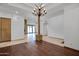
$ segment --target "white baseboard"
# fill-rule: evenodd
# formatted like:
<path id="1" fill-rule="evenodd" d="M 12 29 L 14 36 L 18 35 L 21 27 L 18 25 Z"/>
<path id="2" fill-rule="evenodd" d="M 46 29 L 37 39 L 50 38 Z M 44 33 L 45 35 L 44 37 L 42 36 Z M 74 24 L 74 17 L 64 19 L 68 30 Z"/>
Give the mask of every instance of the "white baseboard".
<path id="1" fill-rule="evenodd" d="M 73 48 L 69 46 L 65 45 L 63 46 L 74 50 L 75 50 L 79 51 L 79 49 Z"/>
<path id="2" fill-rule="evenodd" d="M 49 37 L 53 37 L 61 39 L 64 39 L 64 37 L 57 34 L 51 34 L 53 35 L 48 35 Z"/>

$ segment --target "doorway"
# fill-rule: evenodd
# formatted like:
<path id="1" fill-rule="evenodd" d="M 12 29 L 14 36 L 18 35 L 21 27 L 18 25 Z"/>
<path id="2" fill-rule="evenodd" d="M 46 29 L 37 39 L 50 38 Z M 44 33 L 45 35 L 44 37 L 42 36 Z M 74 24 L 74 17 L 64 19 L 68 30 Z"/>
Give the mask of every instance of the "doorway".
<path id="1" fill-rule="evenodd" d="M 32 34 L 35 33 L 35 26 L 33 25 L 27 25 L 27 32 L 28 34 Z"/>
<path id="2" fill-rule="evenodd" d="M 27 20 L 25 18 L 24 23 L 24 32 L 25 38 L 26 38 L 30 39 L 28 40 L 32 42 L 35 40 L 35 31 L 36 33 L 35 29 L 35 25 L 33 25 L 27 24 Z"/>
<path id="3" fill-rule="evenodd" d="M 29 40 L 29 41 L 34 42 L 35 38 L 35 25 L 27 25 L 27 33 Z"/>

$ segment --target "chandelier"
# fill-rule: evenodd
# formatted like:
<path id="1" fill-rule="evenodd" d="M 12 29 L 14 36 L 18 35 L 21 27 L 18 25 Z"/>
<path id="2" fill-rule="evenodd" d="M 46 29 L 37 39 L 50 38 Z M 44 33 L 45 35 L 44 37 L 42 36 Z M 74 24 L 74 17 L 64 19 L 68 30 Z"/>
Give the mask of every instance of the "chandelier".
<path id="1" fill-rule="evenodd" d="M 35 16 L 45 16 L 43 15 L 47 14 L 47 12 L 45 8 L 45 4 L 39 3 L 40 4 L 35 4 L 35 7 L 32 12 Z"/>

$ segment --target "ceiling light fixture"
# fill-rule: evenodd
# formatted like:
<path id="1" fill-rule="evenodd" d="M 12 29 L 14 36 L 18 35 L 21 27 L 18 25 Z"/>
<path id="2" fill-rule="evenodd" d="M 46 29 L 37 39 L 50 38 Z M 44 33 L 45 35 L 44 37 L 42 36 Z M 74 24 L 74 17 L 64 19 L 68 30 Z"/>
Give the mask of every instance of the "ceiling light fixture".
<path id="1" fill-rule="evenodd" d="M 16 11 L 16 15 L 17 14 L 20 12 Z"/>
<path id="2" fill-rule="evenodd" d="M 41 4 L 43 3 L 39 4 L 35 4 L 35 8 L 33 9 L 32 13 L 37 16 L 39 15 L 40 16 L 45 16 L 43 15 L 47 14 L 47 12 L 45 8 L 45 4 Z"/>

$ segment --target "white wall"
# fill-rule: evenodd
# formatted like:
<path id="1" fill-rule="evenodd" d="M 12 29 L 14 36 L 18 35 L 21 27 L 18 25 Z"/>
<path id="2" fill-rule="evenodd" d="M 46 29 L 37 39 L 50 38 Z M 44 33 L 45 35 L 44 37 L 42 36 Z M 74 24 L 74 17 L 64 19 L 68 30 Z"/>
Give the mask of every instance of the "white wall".
<path id="1" fill-rule="evenodd" d="M 36 19 L 37 21 L 36 16 L 31 15 L 33 16 L 29 17 L 27 17 L 27 24 L 31 25 L 35 25 L 36 23 Z"/>
<path id="2" fill-rule="evenodd" d="M 12 15 L 11 14 L 3 13 L 5 12 L 0 12 L 0 17 L 12 18 Z"/>
<path id="3" fill-rule="evenodd" d="M 0 17 L 4 17 L 11 18 L 11 40 L 21 39 L 24 38 L 24 19 L 20 16 L 15 15 L 7 13 L 1 12 L 0 13 Z"/>
<path id="4" fill-rule="evenodd" d="M 47 32 L 47 33 L 45 34 L 51 37 L 55 37 L 64 39 L 64 18 L 63 14 L 61 15 L 60 15 L 50 18 L 52 19 L 48 19 L 47 23 L 48 22 L 47 26 L 47 31 L 46 29 L 45 25 L 43 29 L 44 32 L 48 31 Z"/>
<path id="5" fill-rule="evenodd" d="M 64 33 L 65 39 L 64 40 L 65 44 L 64 45 L 71 48 L 79 50 L 79 7 L 76 7 L 78 6 L 74 4 L 74 5 L 66 7 L 65 9 L 64 7 L 64 30 L 65 28 Z M 75 5 L 76 8 L 74 8 Z"/>
<path id="6" fill-rule="evenodd" d="M 14 15 L 12 21 L 12 40 L 21 39 L 25 38 L 24 37 L 24 18 L 23 18 L 20 16 Z"/>

